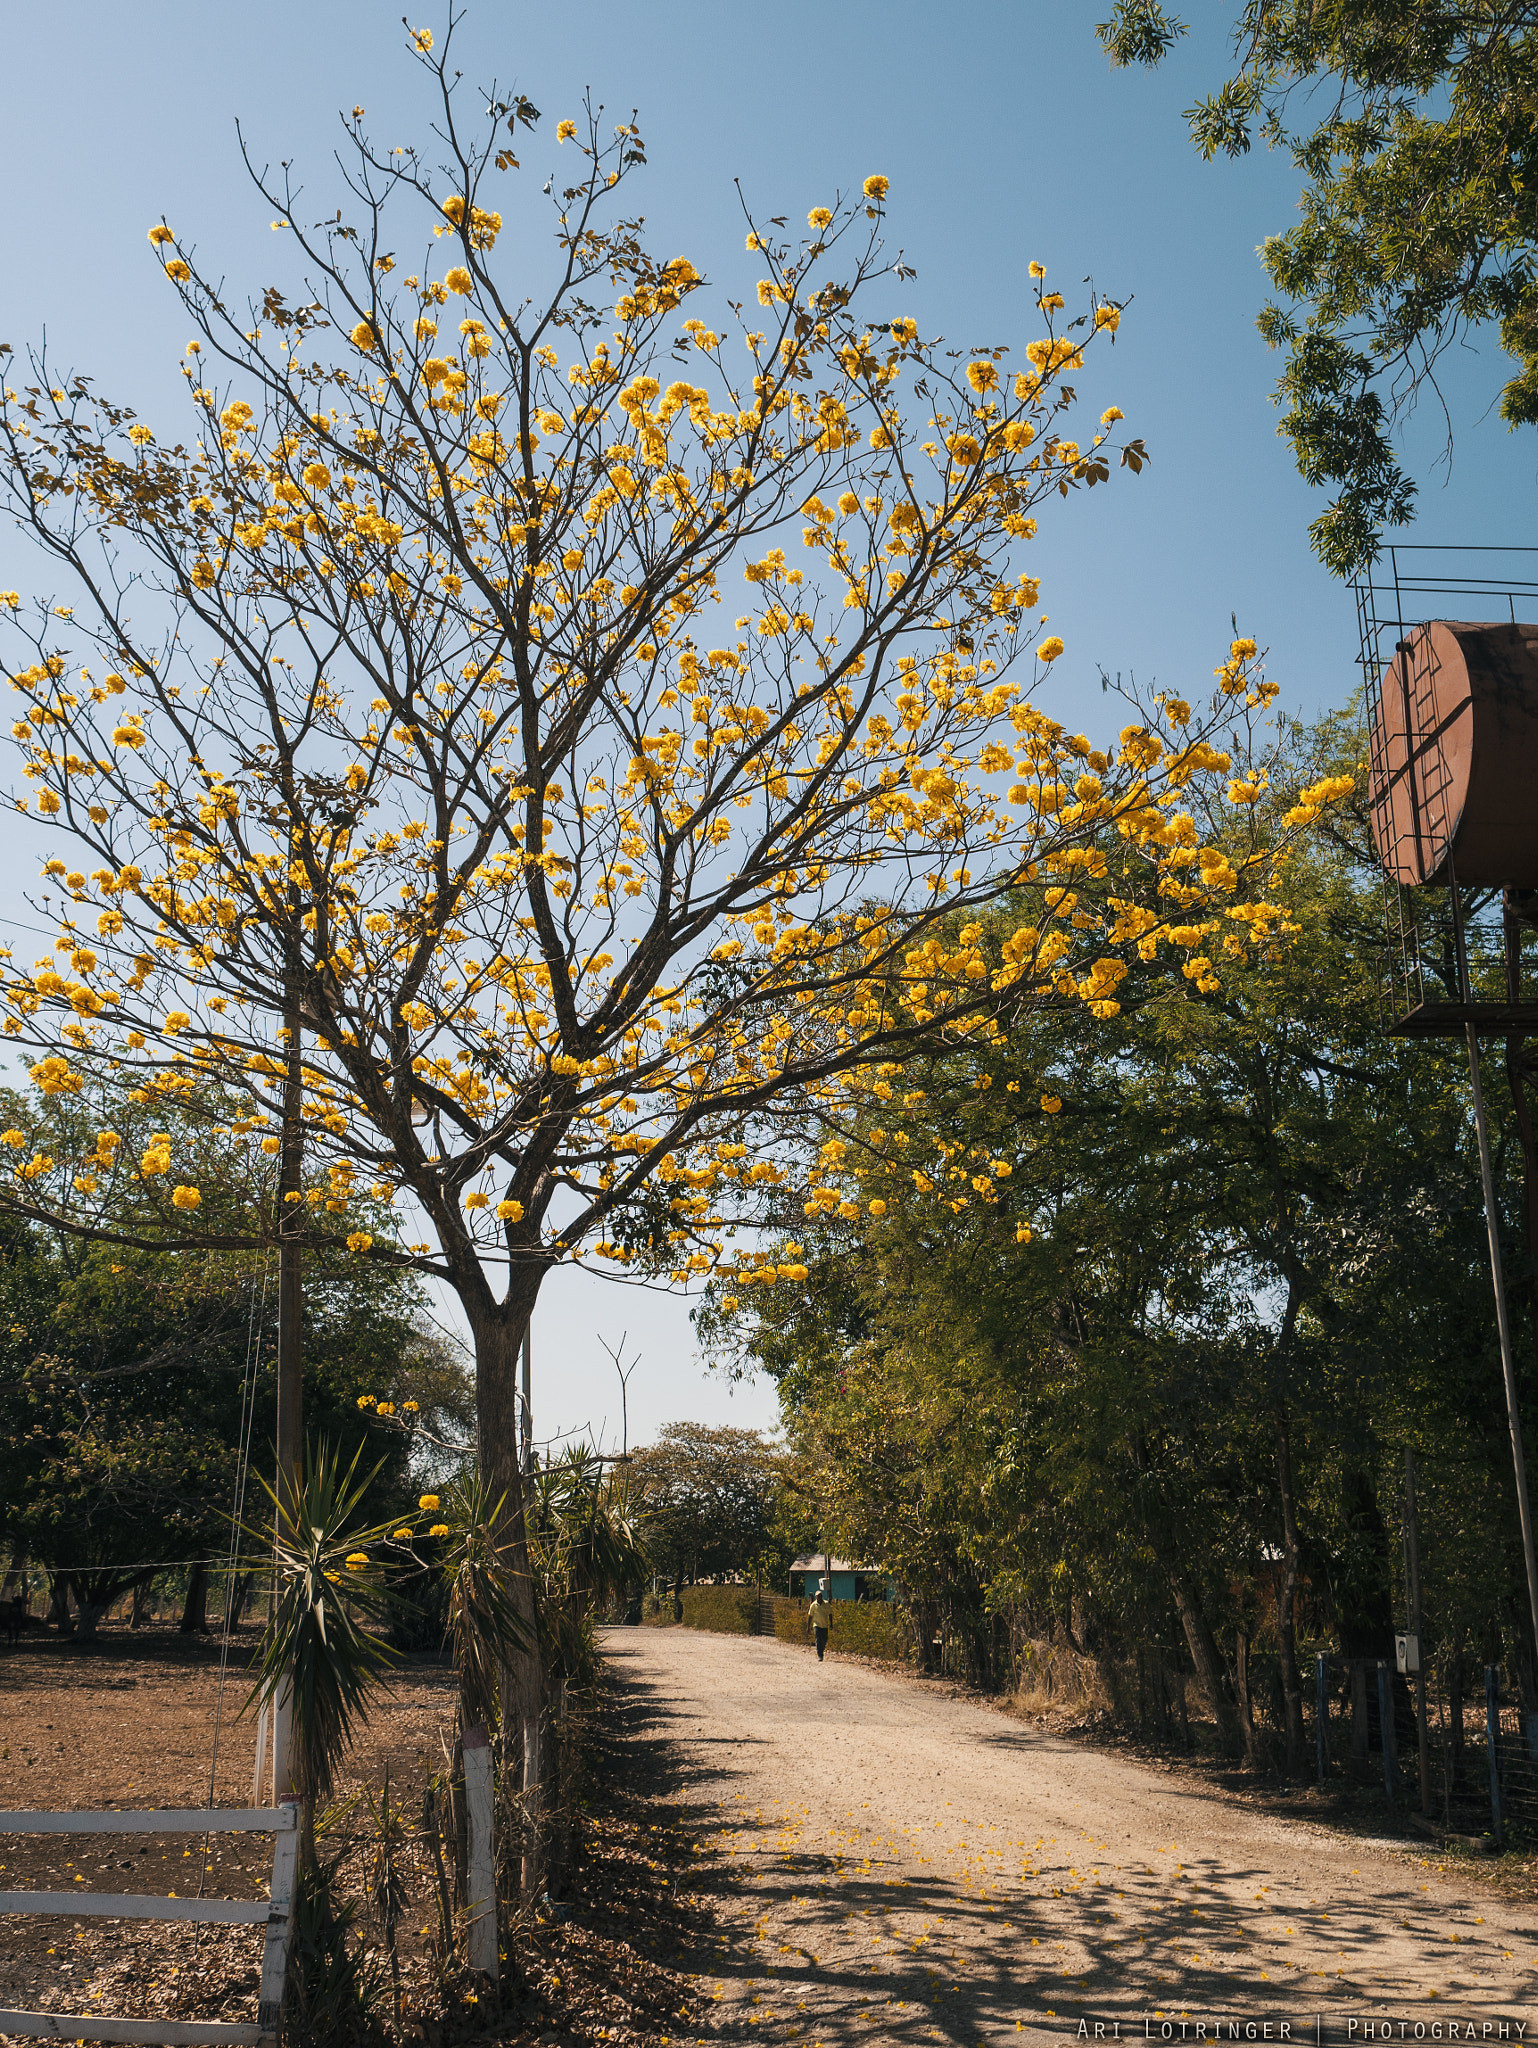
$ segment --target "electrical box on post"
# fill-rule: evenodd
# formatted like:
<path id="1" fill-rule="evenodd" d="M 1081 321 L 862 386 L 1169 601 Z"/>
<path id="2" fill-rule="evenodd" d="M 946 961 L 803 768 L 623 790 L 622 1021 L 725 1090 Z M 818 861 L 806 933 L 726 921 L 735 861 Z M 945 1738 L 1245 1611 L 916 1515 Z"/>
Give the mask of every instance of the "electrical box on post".
<path id="1" fill-rule="evenodd" d="M 1418 1675 L 1421 1669 L 1419 1636 L 1413 1633 L 1396 1634 L 1396 1654 L 1398 1671 L 1402 1675 Z"/>

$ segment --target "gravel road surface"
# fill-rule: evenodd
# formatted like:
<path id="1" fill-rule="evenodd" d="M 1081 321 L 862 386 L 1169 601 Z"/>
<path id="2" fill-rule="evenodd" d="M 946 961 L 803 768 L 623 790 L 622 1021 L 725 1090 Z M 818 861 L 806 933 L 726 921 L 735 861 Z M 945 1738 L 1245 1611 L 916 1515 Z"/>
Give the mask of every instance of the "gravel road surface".
<path id="1" fill-rule="evenodd" d="M 1538 2039 L 1538 1909 L 1502 1900 L 1463 1865 L 1439 1863 L 1436 1853 L 1256 1813 L 1223 1793 L 1028 1727 L 930 1684 L 773 1642 L 674 1628 L 607 1630 L 603 1647 L 629 1696 L 631 1728 L 667 1765 L 672 1797 L 692 1811 L 714 1853 L 701 1859 L 700 1887 L 725 1923 L 691 2023 L 700 2039 L 981 2044 L 1029 2033 L 1035 2040 L 1119 2038 L 1269 2038 L 1323 2042 L 1382 2039 L 1386 2017 L 1394 2039 Z"/>

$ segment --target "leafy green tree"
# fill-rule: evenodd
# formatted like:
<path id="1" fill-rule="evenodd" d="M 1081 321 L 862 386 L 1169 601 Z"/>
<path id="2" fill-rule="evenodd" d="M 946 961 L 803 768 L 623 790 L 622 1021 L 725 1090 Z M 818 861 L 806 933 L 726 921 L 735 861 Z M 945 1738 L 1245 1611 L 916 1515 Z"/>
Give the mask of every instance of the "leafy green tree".
<path id="1" fill-rule="evenodd" d="M 0 1537 L 42 1565 L 75 1596 L 87 1634 L 111 1602 L 164 1566 L 219 1555 L 227 1540 L 248 1392 L 250 1456 L 260 1471 L 269 1460 L 275 1397 L 276 1276 L 248 1253 L 121 1247 L 84 1240 L 9 1218 L 0 1237 Z M 337 1258 L 318 1262 L 306 1297 L 303 1335 L 307 1408 L 316 1426 L 351 1456 L 368 1443 L 383 1462 L 374 1490 L 381 1514 L 400 1510 L 413 1492 L 409 1439 L 378 1427 L 377 1400 L 412 1400 L 436 1418 L 468 1407 L 468 1376 L 424 1318 L 418 1285 L 397 1269 Z M 239 1177 L 204 1136 L 205 1179 L 240 1229 Z M 46 1145 L 50 1122 L 79 1120 L 79 1103 L 67 1096 L 28 1112 Z M 23 1113 L 11 1096 L 0 1100 L 1 1115 Z"/>
<path id="2" fill-rule="evenodd" d="M 1091 1034 L 1041 1024 L 908 1070 L 901 1102 L 816 1134 L 803 1171 L 806 1301 L 716 1293 L 701 1332 L 738 1370 L 761 1364 L 778 1379 L 800 1475 L 819 1492 L 834 1539 L 886 1564 L 979 1676 L 997 1676 L 1008 1656 L 1000 1622 L 1098 1653 L 1177 1631 L 1221 1731 L 1259 1755 L 1250 1651 L 1263 1634 L 1277 1678 L 1281 1736 L 1296 1763 L 1302 1734 L 1298 1639 L 1327 1630 L 1351 1656 L 1388 1653 L 1398 1594 L 1396 1533 L 1406 1446 L 1442 1477 L 1422 1508 L 1431 1619 L 1441 1643 L 1524 1637 L 1510 1622 L 1521 1573 L 1467 1105 L 1457 1047 L 1388 1037 L 1378 1003 L 1378 889 L 1361 856 L 1366 821 L 1351 814 L 1291 870 L 1286 946 L 1193 926 L 1153 952 L 1139 1005 Z M 1340 720 L 1294 742 L 1304 776 L 1351 758 L 1360 735 Z M 1515 1142 L 1502 1155 L 1507 1201 L 1518 1169 Z M 1088 886 L 1056 907 L 1089 915 Z M 1221 963 L 1195 980 L 1183 955 Z M 978 943 L 998 946 L 1016 910 Z"/>
<path id="3" fill-rule="evenodd" d="M 656 1568 L 672 1578 L 695 1580 L 703 1576 L 750 1569 L 764 1556 L 778 1556 L 777 1512 L 782 1488 L 782 1456 L 759 1431 L 678 1421 L 660 1431 L 655 1443 L 634 1452 L 630 1469 L 630 1497 L 648 1555 Z"/>
<path id="4" fill-rule="evenodd" d="M 1376 557 L 1383 527 L 1409 520 L 1417 489 L 1391 445 L 1394 428 L 1424 389 L 1435 386 L 1438 364 L 1451 347 L 1494 326 L 1515 368 L 1499 392 L 1497 409 L 1510 428 L 1538 424 L 1538 10 L 1530 0 L 1498 7 L 1465 0 L 1243 0 L 1234 10 L 1235 73 L 1186 114 L 1197 146 L 1206 157 L 1245 155 L 1256 137 L 1290 152 L 1304 179 L 1298 224 L 1264 242 L 1262 255 L 1278 295 L 1259 316 L 1261 333 L 1288 356 L 1278 387 L 1284 427 L 1304 479 L 1336 493 L 1310 531 L 1318 557 L 1336 574 L 1349 575 Z M 1118 0 L 1097 32 L 1116 65 L 1156 65 L 1187 30 L 1158 0 Z"/>

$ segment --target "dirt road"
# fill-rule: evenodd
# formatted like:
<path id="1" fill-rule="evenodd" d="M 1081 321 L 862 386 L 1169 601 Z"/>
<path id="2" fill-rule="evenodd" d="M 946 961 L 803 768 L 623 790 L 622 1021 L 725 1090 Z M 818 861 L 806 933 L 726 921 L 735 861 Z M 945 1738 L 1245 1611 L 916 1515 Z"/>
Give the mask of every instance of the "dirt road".
<path id="1" fill-rule="evenodd" d="M 608 1630 L 604 1646 L 629 1695 L 636 1738 L 673 1757 L 671 1795 L 702 1819 L 715 1856 L 702 1859 L 702 1891 L 745 1923 L 701 1980 L 696 2033 L 714 2039 L 977 2044 L 1028 2029 L 1039 2042 L 1121 2022 L 1121 2038 L 1197 2039 L 1194 2022 L 1249 2020 L 1271 2040 L 1324 2041 L 1380 2039 L 1384 2017 L 1408 2022 L 1405 2039 L 1496 2039 L 1533 2039 L 1538 2029 L 1538 1911 L 1500 1900 L 1465 1869 L 1401 1845 L 1345 1838 L 1299 1820 L 1262 1817 L 1216 1792 L 1034 1730 L 926 1684 L 767 1641 L 675 1629 Z"/>

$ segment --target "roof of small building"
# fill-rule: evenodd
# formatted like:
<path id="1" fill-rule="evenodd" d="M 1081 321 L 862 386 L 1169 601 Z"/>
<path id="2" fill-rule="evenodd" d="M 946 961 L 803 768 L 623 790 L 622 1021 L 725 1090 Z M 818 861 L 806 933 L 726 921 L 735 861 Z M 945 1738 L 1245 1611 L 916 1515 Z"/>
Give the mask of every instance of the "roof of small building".
<path id="1" fill-rule="evenodd" d="M 865 1574 L 874 1572 L 877 1568 L 867 1565 L 854 1563 L 838 1557 L 827 1559 L 821 1554 L 799 1556 L 794 1559 L 789 1568 L 792 1573 L 824 1572 Z"/>

